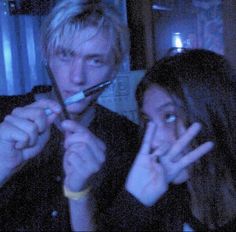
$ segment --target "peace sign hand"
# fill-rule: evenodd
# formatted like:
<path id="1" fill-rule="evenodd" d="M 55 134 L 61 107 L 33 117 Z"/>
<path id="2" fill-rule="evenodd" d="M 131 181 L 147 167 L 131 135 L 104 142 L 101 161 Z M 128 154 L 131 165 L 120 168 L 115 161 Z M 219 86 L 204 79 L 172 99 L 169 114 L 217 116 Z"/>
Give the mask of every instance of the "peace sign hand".
<path id="1" fill-rule="evenodd" d="M 189 150 L 191 141 L 197 136 L 201 129 L 201 125 L 198 123 L 193 123 L 180 137 L 172 146 L 169 150 L 164 153 L 159 154 L 159 159 L 161 164 L 165 171 L 166 178 L 169 183 L 179 184 L 182 183 L 188 179 L 188 173 L 187 168 L 192 164 L 198 160 L 204 155 L 211 151 L 214 146 L 213 142 L 206 142 L 200 145 L 191 151 Z"/>
<path id="2" fill-rule="evenodd" d="M 176 177 L 181 173 L 186 172 L 187 167 L 198 160 L 213 148 L 213 142 L 207 142 L 199 146 L 195 149 L 183 155 L 183 153 L 194 137 L 196 137 L 200 130 L 201 129 L 199 124 L 195 123 L 187 129 L 183 135 L 170 147 L 163 146 L 151 152 L 151 146 L 156 128 L 154 123 L 150 122 L 148 125 L 141 148 L 136 158 L 128 176 L 126 183 L 126 189 L 146 206 L 151 206 L 167 191 L 170 183 L 175 181 Z M 156 162 L 159 157 L 160 163 Z"/>
<path id="3" fill-rule="evenodd" d="M 150 122 L 147 127 L 142 144 L 141 148 L 136 158 L 128 175 L 126 182 L 126 190 L 136 197 L 142 203 L 147 206 L 152 206 L 168 189 L 168 182 L 167 182 L 163 167 L 158 163 L 156 161 L 156 155 L 151 153 L 151 144 L 156 127 L 154 123 Z"/>

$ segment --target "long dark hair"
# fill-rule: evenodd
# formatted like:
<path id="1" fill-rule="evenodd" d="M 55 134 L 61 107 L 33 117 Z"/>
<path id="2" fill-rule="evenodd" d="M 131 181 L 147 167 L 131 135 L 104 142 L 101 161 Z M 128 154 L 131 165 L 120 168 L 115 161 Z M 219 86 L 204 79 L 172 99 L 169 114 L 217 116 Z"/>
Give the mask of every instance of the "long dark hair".
<path id="1" fill-rule="evenodd" d="M 200 122 L 203 128 L 200 134 L 196 139 L 195 143 L 198 144 L 211 140 L 215 142 L 215 149 L 210 154 L 205 156 L 191 168 L 191 177 L 189 181 L 189 186 L 193 207 L 200 220 L 205 224 L 212 228 L 225 224 L 229 220 L 236 215 L 236 80 L 232 70 L 228 62 L 223 56 L 207 50 L 201 49 L 193 49 L 177 55 L 164 58 L 156 62 L 152 68 L 148 71 L 138 86 L 136 93 L 136 97 L 139 108 L 141 108 L 145 91 L 152 85 L 159 85 L 171 95 L 180 99 L 184 107 L 188 125 L 194 122 Z"/>

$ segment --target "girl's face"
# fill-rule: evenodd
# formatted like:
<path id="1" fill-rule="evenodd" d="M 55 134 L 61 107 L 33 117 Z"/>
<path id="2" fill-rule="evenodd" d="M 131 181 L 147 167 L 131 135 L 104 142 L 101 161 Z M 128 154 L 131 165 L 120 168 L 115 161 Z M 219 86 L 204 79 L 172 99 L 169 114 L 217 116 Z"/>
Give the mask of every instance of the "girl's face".
<path id="1" fill-rule="evenodd" d="M 141 110 L 142 118 L 146 121 L 153 121 L 156 125 L 156 131 L 151 145 L 153 150 L 159 149 L 162 150 L 168 150 L 176 141 L 186 130 L 184 123 L 184 117 L 182 112 L 180 106 L 177 106 L 173 99 L 163 88 L 157 85 L 152 85 L 144 94 L 143 104 Z M 188 174 L 186 169 L 178 175 L 174 181 L 174 183 L 179 184 L 185 182 L 188 178 Z M 179 158 L 180 157 L 185 154 L 180 154 Z M 162 148 L 165 147 L 165 149 Z"/>

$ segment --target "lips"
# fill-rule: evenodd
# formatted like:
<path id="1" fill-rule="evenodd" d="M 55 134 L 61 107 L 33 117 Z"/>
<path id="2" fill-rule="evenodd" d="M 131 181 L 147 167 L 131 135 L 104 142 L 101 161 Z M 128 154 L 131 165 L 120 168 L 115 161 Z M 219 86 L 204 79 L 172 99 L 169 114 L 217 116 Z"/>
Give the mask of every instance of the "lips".
<path id="1" fill-rule="evenodd" d="M 76 91 L 64 91 L 64 98 L 67 98 L 72 96 L 79 92 L 80 90 Z"/>
<path id="2" fill-rule="evenodd" d="M 63 91 L 63 99 L 64 101 L 68 98 L 76 94 L 82 90 L 77 90 L 79 91 Z M 82 99 L 78 102 L 72 103 L 74 104 L 78 103 L 82 103 L 86 101 L 86 102 L 91 100 L 91 97 L 93 96 L 89 96 L 87 97 L 83 99 Z"/>

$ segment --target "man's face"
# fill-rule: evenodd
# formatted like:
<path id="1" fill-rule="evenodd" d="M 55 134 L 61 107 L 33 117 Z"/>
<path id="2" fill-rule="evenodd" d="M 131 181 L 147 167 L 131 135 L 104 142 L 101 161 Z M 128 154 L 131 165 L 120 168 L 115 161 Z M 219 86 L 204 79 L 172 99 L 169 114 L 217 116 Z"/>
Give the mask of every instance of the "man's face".
<path id="1" fill-rule="evenodd" d="M 114 77 L 115 71 L 115 58 L 110 45 L 110 38 L 106 33 L 101 31 L 96 33 L 96 28 L 90 27 L 81 31 L 75 35 L 69 47 L 60 47 L 55 53 L 51 55 L 49 61 L 50 67 L 55 77 L 63 99 L 67 98 L 82 90 L 84 90 L 97 84 L 104 81 L 110 80 Z M 97 98 L 99 94 L 96 94 L 88 97 L 77 103 L 67 106 L 67 109 L 70 114 L 78 114 L 84 112 L 92 101 L 93 101 Z"/>

